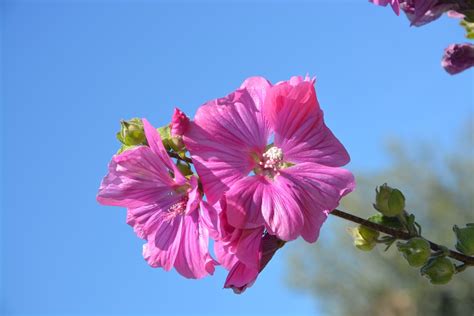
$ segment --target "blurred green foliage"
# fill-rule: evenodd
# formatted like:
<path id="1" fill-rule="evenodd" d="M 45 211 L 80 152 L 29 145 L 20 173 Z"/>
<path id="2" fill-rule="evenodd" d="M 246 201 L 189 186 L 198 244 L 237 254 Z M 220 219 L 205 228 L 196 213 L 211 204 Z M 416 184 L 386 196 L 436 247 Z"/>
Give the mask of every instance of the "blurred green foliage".
<path id="1" fill-rule="evenodd" d="M 435 286 L 420 275 L 419 269 L 410 267 L 395 246 L 385 253 L 381 244 L 370 252 L 363 252 L 353 246 L 352 238 L 346 231 L 355 224 L 330 216 L 327 222 L 322 229 L 319 241 L 315 244 L 308 244 L 300 242 L 289 250 L 288 284 L 294 289 L 311 295 L 324 315 L 371 315 L 396 316 L 433 315 L 466 316 L 474 315 L 474 268 L 470 268 L 455 276 L 449 284 Z M 388 147 L 388 151 L 393 161 L 388 169 L 371 173 L 355 172 L 358 188 L 342 202 L 342 208 L 358 216 L 367 217 L 377 212 L 371 207 L 375 196 L 374 188 L 385 182 L 401 189 L 406 196 L 407 210 L 415 214 L 418 222 L 422 225 L 424 237 L 454 249 L 456 239 L 452 229 L 453 225 L 463 225 L 474 220 L 474 121 L 470 120 L 459 137 L 449 145 L 449 151 L 434 144 L 417 144 L 408 146 L 402 145 L 398 142 L 391 142 Z"/>

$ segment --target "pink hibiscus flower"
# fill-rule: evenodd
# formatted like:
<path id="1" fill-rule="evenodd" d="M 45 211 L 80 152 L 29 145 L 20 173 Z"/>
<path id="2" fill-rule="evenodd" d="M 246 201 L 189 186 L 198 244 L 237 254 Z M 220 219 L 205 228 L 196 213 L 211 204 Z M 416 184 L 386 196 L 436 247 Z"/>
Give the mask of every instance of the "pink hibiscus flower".
<path id="1" fill-rule="evenodd" d="M 213 216 L 207 212 L 215 212 L 214 208 L 210 206 L 201 199 L 201 194 L 198 189 L 198 183 L 195 177 L 188 179 L 183 176 L 166 152 L 161 139 L 156 129 L 149 124 L 147 120 L 143 119 L 145 135 L 149 146 L 139 146 L 114 156 L 109 165 L 109 172 L 104 178 L 99 189 L 97 199 L 100 204 L 127 207 L 127 223 L 131 225 L 139 237 L 148 241 L 143 248 L 143 254 L 148 263 L 153 267 L 163 267 L 166 271 L 174 267 L 182 275 L 188 278 L 200 278 L 214 273 L 214 267 L 217 263 L 211 257 L 208 250 L 209 233 L 204 222 L 204 217 Z"/>
<path id="2" fill-rule="evenodd" d="M 265 78 L 253 77 L 245 81 L 240 89 L 223 98 L 211 101 L 200 107 L 195 117 L 184 134 L 184 141 L 192 156 L 193 161 L 209 203 L 213 204 L 224 196 L 227 205 L 226 214 L 229 224 L 240 229 L 251 229 L 264 227 L 268 233 L 286 241 L 294 239 L 301 235 L 308 242 L 316 241 L 321 226 L 330 211 L 337 206 L 341 197 L 353 190 L 355 183 L 351 173 L 339 167 L 349 162 L 349 156 L 343 146 L 326 126 L 317 100 L 313 81 L 299 77 L 272 86 Z"/>

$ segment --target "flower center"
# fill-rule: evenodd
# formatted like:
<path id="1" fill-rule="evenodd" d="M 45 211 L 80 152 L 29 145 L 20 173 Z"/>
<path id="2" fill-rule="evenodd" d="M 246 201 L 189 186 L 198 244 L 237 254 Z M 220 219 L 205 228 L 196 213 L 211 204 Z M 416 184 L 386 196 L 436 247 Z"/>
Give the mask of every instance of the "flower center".
<path id="1" fill-rule="evenodd" d="M 264 160 L 259 163 L 263 168 L 264 169 L 270 169 L 276 172 L 277 171 L 279 170 L 282 164 L 283 160 L 283 152 L 280 147 L 272 146 L 263 154 L 263 159 Z"/>

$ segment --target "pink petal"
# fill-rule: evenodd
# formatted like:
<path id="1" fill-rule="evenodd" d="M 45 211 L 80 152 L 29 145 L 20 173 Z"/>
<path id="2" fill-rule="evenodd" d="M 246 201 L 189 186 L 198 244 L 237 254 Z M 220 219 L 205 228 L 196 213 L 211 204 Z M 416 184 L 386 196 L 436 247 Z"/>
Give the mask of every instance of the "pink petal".
<path id="1" fill-rule="evenodd" d="M 220 265 L 222 265 L 225 269 L 229 270 L 239 261 L 237 257 L 233 251 L 232 246 L 229 242 L 227 242 L 220 240 L 216 240 L 214 244 L 214 251 L 216 258 Z"/>
<path id="2" fill-rule="evenodd" d="M 158 223 L 156 231 L 151 235 L 149 236 L 148 243 L 143 246 L 143 256 L 150 266 L 155 267 L 163 267 L 167 272 L 171 269 L 175 263 L 175 262 L 182 238 L 183 215 L 169 218 L 163 217 L 162 221 Z"/>
<path id="3" fill-rule="evenodd" d="M 268 180 L 261 176 L 248 176 L 236 182 L 226 194 L 226 200 L 227 204 L 226 211 L 228 223 L 237 228 L 253 228 L 261 226 L 265 223 L 264 222 L 261 211 L 262 207 L 262 201 L 263 189 Z"/>
<path id="4" fill-rule="evenodd" d="M 265 185 L 262 197 L 262 211 L 266 224 L 267 230 L 272 234 L 283 240 L 287 241 L 295 239 L 301 234 L 304 222 L 303 214 L 294 198 L 293 193 L 292 183 L 283 177 L 277 176 L 272 182 Z"/>
<path id="5" fill-rule="evenodd" d="M 237 245 L 235 254 L 239 260 L 249 267 L 260 269 L 261 250 L 262 240 L 264 229 L 263 225 L 261 227 L 254 229 L 249 229 L 243 230 L 239 241 Z"/>
<path id="6" fill-rule="evenodd" d="M 156 155 L 155 159 L 159 161 L 171 171 L 173 172 L 176 182 L 182 184 L 186 182 L 186 180 L 169 156 L 163 144 L 160 136 L 157 130 L 144 118 L 142 120 L 147 141 L 151 149 Z"/>
<path id="7" fill-rule="evenodd" d="M 269 132 L 262 115 L 257 109 L 249 93 L 245 90 L 238 90 L 225 98 L 214 100 L 200 107 L 195 117 L 195 121 L 191 123 L 189 131 L 184 136 L 184 141 L 191 154 L 198 174 L 202 182 L 204 191 L 210 204 L 215 204 L 229 187 L 252 170 L 255 164 L 253 155 L 262 153 L 265 148 Z"/>
<path id="8" fill-rule="evenodd" d="M 162 203 L 160 205 L 156 204 L 149 204 L 133 208 L 127 208 L 127 224 L 133 227 L 135 232 L 139 238 L 146 239 L 149 235 L 153 234 L 156 229 L 156 226 L 161 215 L 168 210 L 168 208 L 179 201 L 183 197 L 179 197 L 165 201 L 159 201 Z"/>
<path id="9" fill-rule="evenodd" d="M 189 215 L 184 216 L 183 233 L 180 248 L 177 254 L 175 264 L 175 269 L 182 275 L 187 278 L 191 278 L 198 279 L 214 272 L 216 263 L 211 257 L 208 250 L 208 232 L 199 225 L 199 212 L 193 212 Z"/>
<path id="10" fill-rule="evenodd" d="M 277 85 L 273 87 L 268 91 L 264 106 L 264 112 L 273 128 L 275 135 L 275 145 L 281 148 L 284 154 L 284 160 L 294 163 L 303 162 L 313 162 L 330 166 L 341 166 L 347 164 L 350 160 L 347 152 L 343 146 L 326 126 L 323 119 L 323 114 L 319 106 L 313 84 L 309 81 L 305 81 L 293 80 L 293 85 L 288 82 Z"/>
<path id="11" fill-rule="evenodd" d="M 240 88 L 242 89 L 246 89 L 249 93 L 253 100 L 257 109 L 260 111 L 263 105 L 267 90 L 271 87 L 271 83 L 266 79 L 262 77 L 250 77 L 243 82 Z"/>
<path id="12" fill-rule="evenodd" d="M 201 201 L 200 206 L 201 215 L 200 218 L 201 224 L 208 230 L 210 237 L 216 239 L 220 238 L 221 234 L 220 229 L 219 215 L 220 209 L 220 203 L 216 203 L 215 205 L 211 205 L 205 201 Z"/>
<path id="13" fill-rule="evenodd" d="M 126 151 L 119 155 L 115 155 L 109 165 L 109 172 L 103 180 L 99 189 L 97 197 L 98 202 L 105 205 L 121 206 L 126 207 L 136 207 L 147 204 L 153 204 L 157 201 L 177 195 L 172 189 L 177 185 L 170 176 L 167 169 L 156 156 L 149 147 L 141 146 L 136 148 Z"/>
<path id="14" fill-rule="evenodd" d="M 224 288 L 232 288 L 235 294 L 240 294 L 245 291 L 245 289 L 253 285 L 259 273 L 259 269 L 252 268 L 247 266 L 241 262 L 237 262 L 230 271 L 226 279 L 225 283 Z"/>
<path id="15" fill-rule="evenodd" d="M 312 163 L 302 163 L 289 168 L 281 170 L 281 174 L 278 180 L 283 179 L 292 185 L 291 189 L 304 216 L 304 225 L 301 234 L 304 239 L 309 242 L 315 242 L 319 235 L 319 231 L 329 212 L 338 206 L 340 199 L 355 188 L 355 181 L 353 175 L 346 169 L 329 167 Z"/>

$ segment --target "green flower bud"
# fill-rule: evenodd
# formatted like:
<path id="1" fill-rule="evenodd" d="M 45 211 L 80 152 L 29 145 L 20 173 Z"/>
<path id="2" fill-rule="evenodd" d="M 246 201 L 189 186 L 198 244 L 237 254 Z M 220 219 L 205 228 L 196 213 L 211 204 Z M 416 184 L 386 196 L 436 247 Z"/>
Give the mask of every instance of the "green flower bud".
<path id="1" fill-rule="evenodd" d="M 430 280 L 431 284 L 444 284 L 448 283 L 451 279 L 455 272 L 455 267 L 451 260 L 445 257 L 432 257 L 428 262 L 428 263 L 421 268 L 421 274 Z"/>
<path id="2" fill-rule="evenodd" d="M 467 224 L 465 228 L 459 228 L 456 224 L 453 228 L 454 233 L 455 232 L 457 238 L 456 249 L 461 252 L 469 256 L 473 256 L 474 254 L 474 223 L 469 223 L 471 224 Z"/>
<path id="3" fill-rule="evenodd" d="M 398 249 L 403 255 L 408 262 L 410 266 L 415 267 L 419 267 L 424 265 L 428 260 L 431 254 L 430 243 L 424 239 L 419 237 L 416 237 L 411 239 L 405 243 L 399 242 L 397 244 Z"/>
<path id="4" fill-rule="evenodd" d="M 405 206 L 405 198 L 400 190 L 389 187 L 386 183 L 376 189 L 376 202 L 374 206 L 379 212 L 386 216 L 391 217 L 395 217 L 403 213 Z"/>
<path id="5" fill-rule="evenodd" d="M 137 118 L 132 119 L 127 121 L 123 120 L 121 122 L 121 130 L 117 133 L 117 137 L 120 142 L 127 146 L 143 145 L 146 144 L 146 139 L 141 119 Z"/>
<path id="6" fill-rule="evenodd" d="M 373 230 L 361 225 L 357 227 L 349 229 L 349 232 L 352 236 L 354 240 L 354 245 L 359 249 L 365 251 L 369 251 L 373 249 L 377 244 L 376 239 L 378 238 L 379 232 Z"/>
<path id="7" fill-rule="evenodd" d="M 166 150 L 170 150 L 171 146 L 170 144 L 171 140 L 170 128 L 169 125 L 168 125 L 158 128 L 157 130 L 159 133 L 162 140 L 163 144 L 166 149 Z"/>
<path id="8" fill-rule="evenodd" d="M 380 234 L 379 232 L 365 226 L 361 225 L 358 226 L 358 231 L 361 237 L 365 240 L 370 242 L 374 241 L 378 238 Z"/>
<path id="9" fill-rule="evenodd" d="M 172 136 L 171 133 L 171 129 L 170 125 L 166 125 L 157 129 L 164 145 L 167 150 L 173 149 L 176 152 L 184 151 L 185 150 L 185 146 L 181 136 Z"/>

